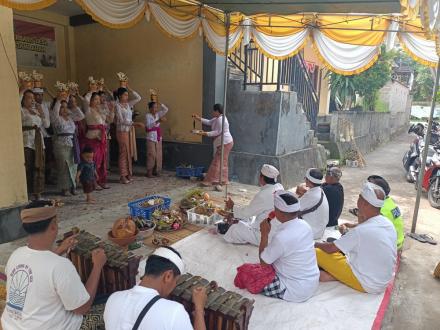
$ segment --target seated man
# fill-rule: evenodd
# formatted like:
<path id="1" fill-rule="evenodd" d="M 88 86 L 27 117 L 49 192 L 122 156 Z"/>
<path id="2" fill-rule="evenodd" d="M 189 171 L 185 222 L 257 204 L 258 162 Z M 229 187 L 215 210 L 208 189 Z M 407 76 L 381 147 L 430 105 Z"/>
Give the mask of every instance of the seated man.
<path id="1" fill-rule="evenodd" d="M 21 219 L 24 230 L 28 233 L 27 246 L 21 247 L 13 252 L 6 265 L 7 283 L 7 304 L 1 320 L 3 330 L 27 330 L 31 329 L 48 330 L 59 329 L 78 330 L 87 319 L 82 316 L 90 310 L 95 296 L 102 268 L 106 262 L 106 258 L 103 248 L 92 251 L 93 268 L 85 287 L 73 265 L 68 259 L 60 256 L 73 246 L 76 242 L 75 237 L 68 237 L 57 250 L 52 250 L 58 231 L 58 221 L 55 207 L 37 207 L 24 209 L 21 213 Z"/>
<path id="2" fill-rule="evenodd" d="M 113 293 L 108 300 L 105 308 L 104 317 L 106 329 L 118 330 L 135 329 L 143 330 L 151 329 L 158 330 L 173 329 L 186 330 L 193 329 L 189 316 L 182 304 L 165 299 L 174 289 L 181 274 L 185 273 L 183 260 L 178 252 L 170 247 L 160 247 L 147 259 L 144 275 L 140 283 L 131 289 Z M 195 330 L 205 330 L 204 309 L 207 297 L 205 288 L 200 287 L 193 290 L 192 297 L 195 308 L 193 313 Z"/>
<path id="3" fill-rule="evenodd" d="M 299 197 L 301 208 L 301 217 L 311 226 L 313 233 L 314 240 L 322 238 L 326 227 L 329 221 L 329 207 L 327 198 L 321 188 L 323 175 L 320 169 L 312 168 L 307 170 L 305 177 L 305 185 L 298 186 L 296 192 Z"/>
<path id="4" fill-rule="evenodd" d="M 309 299 L 317 290 L 319 283 L 319 270 L 316 263 L 316 258 L 312 231 L 309 225 L 303 220 L 297 217 L 300 207 L 299 202 L 292 193 L 284 191 L 279 191 L 275 193 L 274 201 L 276 217 L 281 223 L 279 229 L 275 234 L 269 243 L 268 238 L 271 227 L 269 220 L 262 221 L 260 226 L 261 236 L 261 242 L 259 247 L 260 261 L 261 265 L 271 265 L 274 267 L 276 274 L 274 281 L 266 286 L 263 290 L 263 294 L 267 296 L 274 297 L 294 302 L 303 302 Z"/>
<path id="5" fill-rule="evenodd" d="M 329 221 L 326 227 L 338 226 L 338 220 L 342 212 L 343 207 L 344 203 L 344 191 L 342 186 L 339 181 L 342 175 L 342 171 L 337 167 L 332 167 L 327 170 L 325 178 L 325 182 L 322 186 L 322 190 L 323 190 L 327 198 L 329 207 Z"/>
<path id="6" fill-rule="evenodd" d="M 358 225 L 339 239 L 331 243 L 315 243 L 318 264 L 321 269 L 320 282 L 333 281 L 337 280 L 358 291 L 377 294 L 384 292 L 393 275 L 397 254 L 396 244 L 397 236 L 394 228 L 390 221 L 380 214 L 380 210 L 384 203 L 385 193 L 380 187 L 370 182 L 366 182 L 358 199 Z"/>
<path id="7" fill-rule="evenodd" d="M 232 225 L 228 230 L 224 236 L 225 240 L 230 243 L 241 244 L 245 244 L 247 243 L 258 246 L 259 245 L 260 235 L 259 231 L 261 221 L 265 219 L 274 207 L 273 196 L 274 192 L 284 189 L 282 185 L 276 182 L 280 172 L 273 166 L 265 164 L 261 170 L 259 178 L 259 183 L 261 187 L 260 191 L 255 196 L 248 206 L 240 207 L 235 206 L 234 202 L 230 199 L 226 202 L 226 208 L 233 210 L 233 217 L 241 219 L 238 223 Z M 275 218 L 273 224 L 274 227 L 280 224 Z M 275 227 L 272 232 L 275 233 Z"/>
<path id="8" fill-rule="evenodd" d="M 386 196 L 383 207 L 381 208 L 380 213 L 393 223 L 395 229 L 397 234 L 397 248 L 398 250 L 402 249 L 403 244 L 404 240 L 404 225 L 400 210 L 393 200 L 389 195 L 390 191 L 390 187 L 387 181 L 383 177 L 376 175 L 370 175 L 367 180 L 372 183 L 382 188 Z M 346 228 L 354 228 L 358 224 L 346 223 L 340 226 L 340 232 L 344 234 L 348 229 Z M 358 210 L 354 209 L 354 213 L 358 212 Z"/>

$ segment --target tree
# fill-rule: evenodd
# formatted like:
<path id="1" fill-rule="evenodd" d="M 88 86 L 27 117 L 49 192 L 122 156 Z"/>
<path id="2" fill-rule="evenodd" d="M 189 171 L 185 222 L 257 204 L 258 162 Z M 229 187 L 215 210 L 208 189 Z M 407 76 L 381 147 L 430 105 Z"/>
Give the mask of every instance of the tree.
<path id="1" fill-rule="evenodd" d="M 369 69 L 357 75 L 345 76 L 333 73 L 330 74 L 331 92 L 332 97 L 337 97 L 343 104 L 343 110 L 348 109 L 352 106 L 357 94 L 363 97 L 363 108 L 367 110 L 374 110 L 374 106 L 377 98 L 378 92 L 391 78 L 391 64 L 395 53 L 391 52 L 386 52 L 382 48 L 382 53 L 379 57 L 378 61 Z"/>
<path id="2" fill-rule="evenodd" d="M 384 49 L 378 60 L 372 67 L 358 75 L 354 75 L 354 84 L 357 91 L 359 95 L 363 97 L 363 109 L 370 111 L 374 111 L 374 107 L 377 99 L 379 90 L 390 80 L 391 76 L 391 66 L 394 55 L 393 52 L 385 52 Z"/>

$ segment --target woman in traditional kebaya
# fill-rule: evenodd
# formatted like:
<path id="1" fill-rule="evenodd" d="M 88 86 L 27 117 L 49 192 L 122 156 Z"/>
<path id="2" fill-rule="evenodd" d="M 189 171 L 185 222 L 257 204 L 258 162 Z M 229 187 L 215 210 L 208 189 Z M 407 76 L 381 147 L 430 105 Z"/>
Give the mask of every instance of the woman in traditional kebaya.
<path id="1" fill-rule="evenodd" d="M 159 104 L 157 101 L 151 101 L 148 105 L 149 111 L 146 116 L 146 123 L 145 125 L 147 133 L 147 177 L 151 178 L 154 175 L 159 176 L 162 169 L 162 134 L 160 126 L 160 123 L 166 121 L 165 115 L 168 111 L 168 108 L 163 104 Z M 152 93 L 152 100 L 157 100 L 156 95 Z M 159 109 L 159 105 L 160 105 L 160 111 Z"/>
<path id="2" fill-rule="evenodd" d="M 90 146 L 94 152 L 94 161 L 96 165 L 96 168 L 98 175 L 97 183 L 100 188 L 108 189 L 107 182 L 107 139 L 106 126 L 107 128 L 106 116 L 102 114 L 100 103 L 100 95 L 95 91 L 91 96 L 89 105 L 85 100 L 84 104 L 85 108 L 85 117 L 87 125 L 87 130 L 86 135 L 81 144 L 82 148 L 85 146 Z"/>
<path id="3" fill-rule="evenodd" d="M 84 119 L 84 115 L 78 106 L 69 110 L 67 100 L 64 98 L 58 97 L 53 109 L 52 118 L 52 123 L 54 127 L 54 150 L 57 167 L 57 184 L 63 196 L 69 196 L 69 190 L 72 195 L 76 195 L 76 179 L 77 165 L 79 161 L 78 155 L 79 149 L 75 122 L 80 121 Z"/>
<path id="4" fill-rule="evenodd" d="M 201 117 L 197 115 L 193 115 L 194 118 L 202 122 L 203 125 L 211 127 L 211 131 L 206 132 L 204 131 L 198 131 L 194 133 L 213 138 L 214 152 L 214 157 L 203 182 L 204 186 L 228 184 L 228 166 L 229 154 L 233 147 L 233 138 L 229 130 L 229 123 L 226 117 L 224 118 L 223 139 L 224 150 L 223 155 L 223 164 L 222 179 L 220 179 L 221 157 L 222 128 L 223 116 L 223 107 L 220 103 L 213 106 L 213 118 L 209 120 Z"/>
<path id="5" fill-rule="evenodd" d="M 21 103 L 21 119 L 22 125 L 25 162 L 27 185 L 28 194 L 32 194 L 35 199 L 40 199 L 41 195 L 44 190 L 45 178 L 45 165 L 44 142 L 42 131 L 45 121 L 45 115 L 41 107 L 38 107 L 35 101 L 33 92 L 30 90 L 23 91 L 23 97 Z"/>
<path id="6" fill-rule="evenodd" d="M 140 101 L 141 99 L 140 95 L 136 92 L 130 89 L 127 84 L 127 88 L 119 87 L 116 93 L 117 97 L 115 105 L 116 109 L 116 123 L 117 127 L 116 131 L 119 148 L 119 162 L 118 160 L 120 175 L 120 182 L 124 184 L 130 183 L 132 180 L 132 159 L 135 155 L 136 149 L 136 142 L 134 132 L 134 126 L 144 126 L 140 123 L 135 123 L 132 119 L 132 107 Z M 129 91 L 133 94 L 134 98 L 129 101 Z"/>

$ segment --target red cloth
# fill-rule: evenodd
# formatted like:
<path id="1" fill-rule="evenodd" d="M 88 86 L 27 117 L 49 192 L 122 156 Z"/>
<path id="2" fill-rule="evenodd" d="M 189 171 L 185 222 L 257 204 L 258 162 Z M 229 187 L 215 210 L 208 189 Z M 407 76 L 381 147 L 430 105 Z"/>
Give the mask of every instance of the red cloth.
<path id="1" fill-rule="evenodd" d="M 234 285 L 241 289 L 247 289 L 250 293 L 257 294 L 262 292 L 265 286 L 269 284 L 274 280 L 275 276 L 275 271 L 271 265 L 265 266 L 258 264 L 251 264 L 247 263 L 237 268 L 237 274 L 234 280 Z"/>

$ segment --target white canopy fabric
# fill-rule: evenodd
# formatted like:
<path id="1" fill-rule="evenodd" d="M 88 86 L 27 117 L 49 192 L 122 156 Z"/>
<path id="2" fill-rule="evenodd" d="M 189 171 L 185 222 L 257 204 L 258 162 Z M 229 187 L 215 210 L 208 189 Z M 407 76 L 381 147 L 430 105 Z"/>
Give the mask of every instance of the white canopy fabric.
<path id="1" fill-rule="evenodd" d="M 386 43 L 388 49 L 392 48 L 397 35 L 404 49 L 416 60 L 434 68 L 438 60 L 437 29 L 440 25 L 440 0 L 400 0 L 402 12 L 397 14 L 371 15 L 340 15 L 308 13 L 281 16 L 269 14 L 246 16 L 239 13 L 231 13 L 231 23 L 229 27 L 229 52 L 246 43 L 252 37 L 256 45 L 266 56 L 276 59 L 282 59 L 293 56 L 301 50 L 307 42 L 311 43 L 318 56 L 330 70 L 341 74 L 348 75 L 359 73 L 369 68 L 378 59 L 381 44 Z M 224 12 L 195 1 L 180 0 L 76 0 L 81 7 L 98 22 L 110 28 L 118 29 L 131 27 L 145 17 L 149 20 L 151 16 L 164 32 L 175 38 L 184 39 L 203 34 L 210 47 L 217 53 L 223 55 L 225 51 L 226 21 Z M 57 0 L 0 0 L 0 4 L 19 9 L 39 9 L 52 4 Z M 416 18 L 420 8 L 421 18 Z"/>

